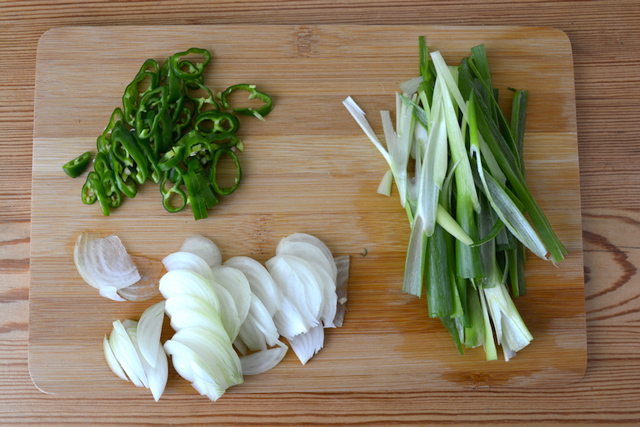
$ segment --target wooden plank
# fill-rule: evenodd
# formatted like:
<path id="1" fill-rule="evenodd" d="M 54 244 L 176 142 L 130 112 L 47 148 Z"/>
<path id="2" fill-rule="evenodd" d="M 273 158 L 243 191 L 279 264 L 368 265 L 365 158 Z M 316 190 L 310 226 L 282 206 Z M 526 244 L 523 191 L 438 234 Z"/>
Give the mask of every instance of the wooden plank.
<path id="1" fill-rule="evenodd" d="M 551 29 L 511 27 L 365 26 L 232 26 L 100 28 L 61 28 L 46 33 L 40 41 L 37 60 L 34 133 L 29 362 L 32 379 L 43 392 L 65 394 L 142 395 L 147 393 L 117 379 L 103 363 L 100 341 L 115 319 L 137 318 L 149 303 L 116 303 L 103 299 L 76 274 L 72 256 L 76 236 L 84 229 L 119 235 L 131 253 L 158 259 L 177 249 L 187 235 L 199 232 L 217 241 L 225 257 L 248 254 L 263 262 L 271 256 L 279 239 L 292 232 L 309 232 L 322 238 L 336 254 L 350 254 L 352 261 L 348 316 L 342 329 L 328 330 L 326 348 L 303 368 L 291 352 L 274 371 L 250 378 L 229 392 L 375 391 L 381 389 L 414 391 L 465 386 L 559 385 L 579 379 L 587 366 L 578 161 L 571 47 L 564 33 Z M 528 294 L 516 301 L 536 340 L 511 362 L 484 362 L 481 349 L 460 357 L 438 322 L 427 318 L 425 302 L 399 292 L 409 227 L 395 195 L 390 200 L 374 193 L 386 165 L 341 105 L 343 98 L 351 94 L 369 114 L 375 129 L 379 131 L 378 110 L 394 108 L 393 94 L 399 83 L 417 74 L 417 36 L 422 34 L 453 63 L 467 54 L 469 47 L 485 42 L 495 74 L 494 84 L 505 91 L 508 86 L 530 89 L 531 99 L 527 124 L 527 172 L 534 192 L 571 254 L 558 268 L 534 259 L 527 264 Z M 145 185 L 140 194 L 105 218 L 96 206 L 83 206 L 78 195 L 82 181 L 67 178 L 59 166 L 82 151 L 91 149 L 127 84 L 146 57 L 161 59 L 192 46 L 208 47 L 215 58 L 204 79 L 217 90 L 246 80 L 275 95 L 276 108 L 266 122 L 246 121 L 241 131 L 247 147 L 241 158 L 247 174 L 240 190 L 212 211 L 210 219 L 194 222 L 189 211 L 174 215 L 163 212 L 155 185 Z M 166 392 L 170 394 L 192 394 L 189 384 L 172 374 Z M 154 32 L 154 44 L 148 44 L 148 32 Z M 97 45 L 115 48 L 95 49 Z"/>

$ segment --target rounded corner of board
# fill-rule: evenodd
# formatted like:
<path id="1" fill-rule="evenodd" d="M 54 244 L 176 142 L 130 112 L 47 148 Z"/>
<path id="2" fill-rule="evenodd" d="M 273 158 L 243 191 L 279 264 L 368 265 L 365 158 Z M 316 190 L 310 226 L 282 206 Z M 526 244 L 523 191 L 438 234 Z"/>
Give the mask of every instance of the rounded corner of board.
<path id="1" fill-rule="evenodd" d="M 569 36 L 564 30 L 554 27 L 543 27 L 542 29 L 545 31 L 549 32 L 552 36 L 560 42 L 566 44 L 571 50 L 571 40 Z"/>
<path id="2" fill-rule="evenodd" d="M 41 384 L 39 382 L 34 373 L 32 369 L 31 363 L 29 363 L 29 373 L 31 381 L 34 387 L 41 392 L 45 394 L 50 395 L 52 396 L 58 394 L 56 393 L 48 390 Z"/>
<path id="3" fill-rule="evenodd" d="M 42 33 L 39 39 L 38 44 L 39 47 L 44 44 L 50 41 L 50 39 L 58 37 L 58 34 L 66 31 L 68 29 L 65 27 L 55 27 L 46 30 Z"/>

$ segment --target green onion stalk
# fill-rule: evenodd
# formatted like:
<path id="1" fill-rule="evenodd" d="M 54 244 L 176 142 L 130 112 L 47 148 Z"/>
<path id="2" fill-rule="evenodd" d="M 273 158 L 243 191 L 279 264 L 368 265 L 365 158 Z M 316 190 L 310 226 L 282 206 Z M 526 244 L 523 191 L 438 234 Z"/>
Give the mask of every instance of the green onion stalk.
<path id="1" fill-rule="evenodd" d="M 420 297 L 426 295 L 429 317 L 439 319 L 450 334 L 459 353 L 471 348 L 483 347 L 488 361 L 498 359 L 496 344 L 502 347 L 505 360 L 509 360 L 534 340 L 512 299 L 525 294 L 524 269 L 526 250 L 541 258 L 555 263 L 561 261 L 567 252 L 526 185 L 523 150 L 528 91 L 509 88 L 513 95 L 510 120 L 502 113 L 497 100 L 498 90 L 493 87 L 488 57 L 484 45 L 474 46 L 458 66 L 448 66 L 440 52 L 429 52 L 425 37 L 419 39 L 419 76 L 400 85 L 401 92 L 396 95 L 395 130 L 389 110 L 381 112 L 386 148 L 377 137 L 359 106 L 350 96 L 343 103 L 390 166 L 377 189 L 379 193 L 389 196 L 394 181 L 411 227 L 403 281 L 403 292 Z"/>

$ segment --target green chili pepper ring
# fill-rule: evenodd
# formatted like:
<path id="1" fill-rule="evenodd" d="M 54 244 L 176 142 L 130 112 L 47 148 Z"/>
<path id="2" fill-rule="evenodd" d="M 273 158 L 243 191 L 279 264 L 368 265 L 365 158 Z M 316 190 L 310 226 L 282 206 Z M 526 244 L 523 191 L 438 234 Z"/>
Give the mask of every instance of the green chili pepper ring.
<path id="1" fill-rule="evenodd" d="M 239 186 L 242 176 L 242 172 L 239 160 L 237 156 L 233 150 L 225 148 L 221 148 L 215 151 L 210 172 L 210 180 L 216 192 L 221 195 L 228 195 L 234 192 Z M 223 154 L 230 156 L 234 162 L 236 170 L 236 175 L 234 185 L 224 188 L 220 187 L 217 182 L 218 162 Z"/>
<path id="2" fill-rule="evenodd" d="M 249 92 L 248 100 L 257 99 L 263 102 L 263 104 L 259 109 L 254 109 L 247 107 L 234 108 L 233 112 L 240 114 L 257 117 L 257 118 L 262 119 L 273 110 L 273 102 L 270 96 L 257 90 L 255 85 L 245 84 L 237 84 L 239 85 L 234 85 L 226 89 L 220 96 L 221 103 L 225 109 L 229 109 L 230 105 L 228 101 L 228 98 L 232 92 L 239 90 Z"/>

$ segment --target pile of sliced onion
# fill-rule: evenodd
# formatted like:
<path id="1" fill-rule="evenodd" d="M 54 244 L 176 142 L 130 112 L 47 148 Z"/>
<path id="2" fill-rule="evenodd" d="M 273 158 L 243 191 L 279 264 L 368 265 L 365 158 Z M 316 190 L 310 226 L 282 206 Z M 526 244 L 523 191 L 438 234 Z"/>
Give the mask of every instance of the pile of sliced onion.
<path id="1" fill-rule="evenodd" d="M 157 283 L 158 279 L 163 273 L 162 264 L 144 257 L 131 257 L 119 238 L 114 235 L 103 238 L 88 232 L 82 232 L 77 239 L 74 251 L 74 262 L 81 277 L 90 285 L 99 290 L 101 296 L 117 301 L 143 301 L 151 299 L 159 294 Z"/>
<path id="2" fill-rule="evenodd" d="M 250 257 L 237 256 L 222 262 L 221 252 L 209 238 L 198 235 L 187 238 L 178 252 L 169 255 L 161 261 L 168 272 L 159 280 L 159 291 L 164 298 L 162 309 L 168 315 L 175 334 L 162 345 L 159 331 L 145 326 L 142 317 L 136 329 L 133 322 L 127 320 L 133 344 L 122 350 L 120 358 L 105 343 L 105 355 L 112 370 L 121 377 L 150 388 L 150 383 L 140 380 L 145 366 L 154 367 L 147 359 L 151 354 L 151 348 L 161 347 L 171 358 L 175 370 L 201 394 L 214 401 L 221 397 L 228 387 L 244 382 L 243 375 L 254 375 L 273 369 L 284 357 L 289 347 L 279 339 L 285 337 L 303 365 L 324 346 L 324 328 L 342 326 L 345 308 L 349 262 L 349 256 L 334 258 L 326 245 L 316 237 L 298 232 L 282 239 L 276 249 L 276 255 L 263 265 Z M 115 322 L 112 336 L 118 336 Z M 160 398 L 155 387 L 154 398 Z"/>

